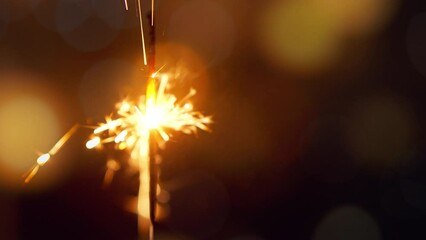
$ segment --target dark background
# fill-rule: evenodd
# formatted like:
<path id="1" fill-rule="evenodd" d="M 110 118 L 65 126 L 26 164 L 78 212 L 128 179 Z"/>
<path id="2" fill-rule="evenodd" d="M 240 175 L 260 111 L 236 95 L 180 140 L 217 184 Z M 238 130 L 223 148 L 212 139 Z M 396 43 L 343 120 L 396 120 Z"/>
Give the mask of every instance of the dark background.
<path id="1" fill-rule="evenodd" d="M 320 0 L 286 1 L 213 0 L 163 1 L 156 2 L 157 69 L 165 64 L 164 71 L 178 74 L 175 80 L 176 94 L 181 97 L 192 85 L 199 91 L 193 102 L 198 110 L 213 116 L 212 133 L 201 132 L 195 137 L 177 133 L 162 154 L 162 183 L 171 200 L 160 207 L 167 216 L 156 225 L 156 239 L 228 239 L 232 240 L 299 239 L 331 240 L 338 239 L 426 239 L 426 157 L 424 131 L 426 90 L 426 5 L 421 1 L 387 1 L 383 0 L 355 1 Z M 83 145 L 90 132 L 81 129 L 39 173 L 29 185 L 23 185 L 21 175 L 33 165 L 37 155 L 18 139 L 26 139 L 43 152 L 75 123 L 94 124 L 114 110 L 114 104 L 126 96 L 143 93 L 147 71 L 142 62 L 138 22 L 134 1 L 129 1 L 129 12 L 120 0 L 34 0 L 12 1 L 0 0 L 0 124 L 4 130 L 0 147 L 0 239 L 137 239 L 137 218 L 128 207 L 138 188 L 137 176 L 123 167 L 117 173 L 110 187 L 102 188 L 106 158 L 125 159 L 125 153 L 87 151 Z M 13 118 L 1 109 L 9 103 L 29 96 L 42 100 L 53 112 L 57 125 L 49 126 L 35 108 L 22 108 L 24 118 Z M 17 148 L 13 153 L 30 152 L 34 159 L 7 157 L 9 138 Z M 32 128 L 56 129 L 50 140 L 31 132 Z"/>

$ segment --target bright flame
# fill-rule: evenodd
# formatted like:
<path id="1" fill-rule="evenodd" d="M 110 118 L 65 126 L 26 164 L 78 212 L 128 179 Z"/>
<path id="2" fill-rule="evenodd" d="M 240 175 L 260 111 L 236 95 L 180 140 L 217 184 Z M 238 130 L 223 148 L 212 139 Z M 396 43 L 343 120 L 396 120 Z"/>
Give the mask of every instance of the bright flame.
<path id="1" fill-rule="evenodd" d="M 187 134 L 196 133 L 198 129 L 208 131 L 208 125 L 212 122 L 211 118 L 193 110 L 193 105 L 187 101 L 197 93 L 193 88 L 184 98 L 178 101 L 174 95 L 167 92 L 169 77 L 165 74 L 154 72 L 149 79 L 146 94 L 135 101 L 125 100 L 118 104 L 114 119 L 112 116 L 105 118 L 105 123 L 101 123 L 93 132 L 86 144 L 87 149 L 92 149 L 103 144 L 114 143 L 117 149 L 130 151 L 130 165 L 139 169 L 140 184 L 137 208 L 138 212 L 140 229 L 149 233 L 149 238 L 153 240 L 153 229 L 152 220 L 150 216 L 152 208 L 150 198 L 150 145 L 154 140 L 160 147 L 170 140 L 169 131 L 178 131 Z M 49 152 L 42 155 L 37 159 L 37 163 L 28 173 L 24 182 L 28 183 L 45 163 L 59 151 L 81 125 L 76 125 L 67 132 L 55 145 Z M 148 65 L 145 43 L 141 0 L 136 0 L 139 17 L 139 22 L 144 65 Z M 115 160 L 108 160 L 107 165 L 107 170 L 104 183 L 109 184 L 113 177 L 114 172 L 119 170 L 120 166 Z M 154 23 L 154 8 L 155 0 L 151 0 L 152 9 L 151 16 L 151 27 Z M 128 10 L 128 1 L 124 0 L 126 10 Z M 157 186 L 157 191 L 161 192 L 161 187 Z"/>
<path id="2" fill-rule="evenodd" d="M 98 128 L 95 129 L 91 138 L 86 145 L 89 149 L 93 148 L 101 144 L 114 143 L 119 150 L 129 150 L 131 155 L 130 164 L 139 169 L 139 174 L 140 183 L 137 209 L 140 219 L 140 224 L 147 224 L 150 226 L 141 226 L 145 229 L 152 229 L 152 220 L 150 216 L 151 205 L 150 198 L 150 139 L 155 140 L 160 147 L 170 139 L 169 132 L 170 130 L 182 132 L 186 134 L 196 133 L 197 129 L 208 130 L 208 125 L 212 122 L 210 117 L 205 116 L 199 112 L 193 111 L 193 106 L 188 100 L 197 93 L 193 88 L 182 100 L 178 101 L 176 97 L 166 91 L 168 85 L 169 77 L 165 74 L 154 73 L 150 78 L 147 86 L 146 95 L 140 97 L 139 101 L 124 100 L 117 105 L 116 118 L 107 117 L 105 123 L 101 123 Z"/>
<path id="3" fill-rule="evenodd" d="M 167 75 L 157 76 L 158 74 L 154 78 L 150 78 L 147 88 L 146 95 L 140 97 L 139 101 L 124 100 L 117 105 L 116 119 L 106 118 L 106 123 L 102 123 L 94 130 L 92 138 L 88 143 L 93 147 L 100 143 L 109 143 L 114 142 L 117 144 L 123 142 L 127 145 L 126 149 L 131 149 L 132 156 L 137 157 L 140 152 L 140 146 L 146 144 L 141 144 L 141 140 L 145 139 L 147 134 L 151 131 L 157 132 L 161 138 L 156 140 L 161 143 L 169 141 L 168 130 L 180 131 L 186 134 L 196 133 L 197 129 L 208 130 L 208 125 L 212 122 L 210 117 L 206 117 L 199 112 L 193 111 L 193 105 L 188 100 L 197 93 L 193 88 L 182 100 L 178 101 L 176 97 L 166 91 L 169 79 Z M 160 80 L 159 84 L 155 83 Z"/>

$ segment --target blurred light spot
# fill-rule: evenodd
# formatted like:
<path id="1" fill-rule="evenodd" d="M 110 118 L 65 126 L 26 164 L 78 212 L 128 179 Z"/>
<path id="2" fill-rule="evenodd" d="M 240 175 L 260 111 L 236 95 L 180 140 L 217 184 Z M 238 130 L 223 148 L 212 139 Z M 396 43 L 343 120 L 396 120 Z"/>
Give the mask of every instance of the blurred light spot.
<path id="1" fill-rule="evenodd" d="M 36 151 L 44 151 L 50 148 L 55 142 L 59 135 L 59 127 L 56 117 L 48 105 L 40 99 L 29 96 L 22 96 L 10 99 L 0 105 L 0 131 L 3 135 L 0 139 L 0 149 L 1 181 L 18 184 L 23 182 L 21 177 L 31 166 L 35 164 L 37 157 Z"/>
<path id="2" fill-rule="evenodd" d="M 345 42 L 351 37 L 361 37 L 373 33 L 377 33 L 389 20 L 398 5 L 398 0 L 344 0 L 291 0 L 287 1 L 273 1 L 260 15 L 255 31 L 259 32 L 257 43 L 262 54 L 266 56 L 274 65 L 286 67 L 301 72 L 308 72 L 322 70 L 331 65 L 341 53 Z"/>
<path id="3" fill-rule="evenodd" d="M 170 210 L 171 212 L 170 206 L 167 204 L 161 203 L 157 203 L 156 206 L 155 221 L 159 223 L 164 222 L 167 220 L 170 215 Z"/>
<path id="4" fill-rule="evenodd" d="M 165 191 L 166 190 L 161 190 L 157 196 L 157 201 L 160 203 L 165 204 L 169 202 L 170 200 L 170 196 L 169 192 Z"/>
<path id="5" fill-rule="evenodd" d="M 346 143 L 350 152 L 359 159 L 364 160 L 366 165 L 374 167 L 385 167 L 394 166 L 398 161 L 407 157 L 413 147 L 416 127 L 415 115 L 407 104 L 400 99 L 383 96 L 381 97 L 374 97 L 361 101 L 352 111 L 348 119 L 346 133 Z"/>
<path id="6" fill-rule="evenodd" d="M 87 117 L 89 118 L 93 118 L 98 121 L 103 120 L 106 115 L 112 112 L 116 103 L 127 95 L 122 94 L 124 87 L 130 83 L 133 79 L 132 78 L 133 70 L 129 64 L 123 61 L 117 60 L 106 60 L 95 65 L 87 71 L 81 81 L 80 90 L 80 102 Z M 141 83 L 143 83 L 144 79 L 137 79 Z M 140 84 L 141 93 L 144 85 Z"/>
<path id="7" fill-rule="evenodd" d="M 382 239 L 380 230 L 378 225 L 372 217 L 365 211 L 359 208 L 353 207 L 341 207 L 334 210 L 324 217 L 320 223 L 317 227 L 314 236 L 313 240 L 358 240 L 363 239 L 374 240 L 378 240 Z"/>
<path id="8" fill-rule="evenodd" d="M 156 65 L 159 70 L 161 68 L 161 73 L 167 73 L 170 79 L 170 83 L 173 88 L 173 92 L 178 96 L 184 94 L 186 95 L 189 89 L 193 88 L 197 89 L 197 95 L 195 96 L 197 104 L 202 104 L 202 100 L 206 97 L 205 93 L 208 89 L 209 85 L 209 79 L 207 74 L 205 61 L 193 50 L 183 45 L 172 43 L 168 43 L 166 44 L 158 44 L 156 48 L 156 54 L 157 58 Z M 140 79 L 136 81 L 140 82 Z"/>
<path id="9" fill-rule="evenodd" d="M 56 22 L 58 32 L 69 32 L 75 29 L 84 23 L 90 16 L 90 12 L 91 10 L 89 5 L 86 0 L 59 0 L 57 7 L 56 16 Z"/>
<path id="10" fill-rule="evenodd" d="M 118 30 L 111 27 L 102 20 L 97 17 L 95 13 L 92 5 L 85 0 L 30 0 L 30 4 L 33 10 L 33 14 L 40 24 L 46 28 L 53 31 L 59 32 L 66 43 L 67 43 L 76 49 L 85 52 L 90 52 L 97 51 L 106 47 L 113 41 L 118 33 Z"/>
<path id="11" fill-rule="evenodd" d="M 124 6 L 123 1 L 111 0 L 92 0 L 93 8 L 97 16 L 111 27 L 118 29 L 128 28 L 136 26 L 138 22 L 134 14 L 134 11 L 126 11 Z"/>
<path id="12" fill-rule="evenodd" d="M 28 3 L 28 1 L 16 1 L 4 0 L 0 0 L 0 21 L 11 22 L 20 20 L 25 17 L 27 17 L 30 13 L 30 9 Z"/>
<path id="13" fill-rule="evenodd" d="M 23 187 L 23 176 L 34 165 L 41 154 L 49 151 L 67 129 L 59 129 L 59 120 L 72 123 L 74 122 L 69 115 L 69 110 L 64 103 L 60 90 L 54 87 L 54 81 L 48 81 L 23 69 L 15 70 L 12 69 L 0 71 L 0 78 L 2 82 L 0 90 L 0 110 L 2 114 L 0 121 L 2 136 L 0 143 L 0 148 L 8 151 L 0 150 L 4 154 L 10 157 L 0 156 L 0 188 L 4 187 L 19 191 L 38 191 L 47 189 L 60 184 L 72 167 L 71 165 L 72 161 L 66 161 L 71 152 L 66 153 L 71 145 L 68 145 L 55 156 L 39 173 L 31 182 Z M 16 145 L 8 146 L 17 141 Z M 15 153 L 16 151 L 17 157 L 12 157 Z"/>
<path id="14" fill-rule="evenodd" d="M 317 8 L 325 14 L 328 14 L 333 20 L 335 22 L 339 24 L 339 30 L 343 33 L 351 35 L 363 35 L 376 32 L 387 22 L 397 5 L 398 0 L 325 0 L 312 0 L 316 5 Z"/>
<path id="15" fill-rule="evenodd" d="M 426 31 L 425 32 L 426 26 L 426 13 L 422 13 L 412 18 L 408 29 L 407 36 L 407 43 L 408 53 L 411 60 L 415 68 L 425 77 L 426 77 Z"/>
<path id="16" fill-rule="evenodd" d="M 293 68 L 299 71 L 309 71 L 323 68 L 329 64 L 336 56 L 339 52 L 340 46 L 340 41 L 338 33 L 336 30 L 336 22 L 324 13 L 309 0 L 291 0 L 289 1 L 278 1 L 268 6 L 263 14 L 259 17 L 259 21 L 256 26 L 259 38 L 257 43 L 262 54 L 275 64 L 279 66 L 284 66 Z"/>
<path id="17" fill-rule="evenodd" d="M 56 16 L 57 18 L 57 9 L 58 1 L 60 0 L 28 0 L 32 10 L 34 16 L 39 23 L 44 27 L 50 30 L 56 31 L 57 29 Z"/>
<path id="18" fill-rule="evenodd" d="M 230 53 L 233 47 L 235 35 L 235 25 L 232 16 L 228 13 L 224 7 L 213 1 L 203 0 L 198 1 L 189 1 L 179 9 L 173 12 L 167 30 L 168 41 L 180 43 L 194 49 L 200 53 L 210 64 L 225 59 Z"/>
<path id="19" fill-rule="evenodd" d="M 76 49 L 85 52 L 91 52 L 100 50 L 106 47 L 113 42 L 119 31 L 110 27 L 105 23 L 99 19 L 92 17 L 72 31 L 62 33 L 61 35 L 65 41 L 67 43 Z"/>
<path id="20" fill-rule="evenodd" d="M 221 228 L 227 218 L 229 209 L 229 197 L 226 189 L 220 181 L 212 175 L 199 172 L 191 172 L 185 174 L 185 179 L 181 179 L 185 182 L 180 189 L 170 190 L 171 196 L 173 200 L 170 202 L 171 212 L 170 218 L 168 219 L 167 224 L 173 231 L 197 239 L 208 239 L 215 235 Z"/>

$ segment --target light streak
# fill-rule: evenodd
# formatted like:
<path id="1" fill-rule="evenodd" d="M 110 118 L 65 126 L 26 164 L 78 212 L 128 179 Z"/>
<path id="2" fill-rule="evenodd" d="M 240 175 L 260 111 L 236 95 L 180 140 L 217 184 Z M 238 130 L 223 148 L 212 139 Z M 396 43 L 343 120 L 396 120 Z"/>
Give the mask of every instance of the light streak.
<path id="1" fill-rule="evenodd" d="M 146 48 L 145 43 L 144 31 L 143 24 L 143 17 L 142 13 L 141 0 L 137 0 L 139 20 L 140 29 L 141 37 L 142 52 L 143 56 L 144 63 L 145 67 L 148 63 L 147 60 Z"/>
<path id="2" fill-rule="evenodd" d="M 63 146 L 72 136 L 77 130 L 77 129 L 81 127 L 80 125 L 76 124 L 64 135 L 60 138 L 52 148 L 46 153 L 42 154 L 37 158 L 36 165 L 33 166 L 27 174 L 25 174 L 25 178 L 24 182 L 27 183 L 31 181 L 31 180 L 35 175 L 38 171 L 40 167 L 41 167 L 47 163 Z"/>
<path id="3" fill-rule="evenodd" d="M 128 9 L 128 4 L 127 0 L 124 0 L 125 8 L 127 11 Z"/>
<path id="4" fill-rule="evenodd" d="M 151 0 L 151 26 L 154 26 L 154 22 L 155 16 L 154 18 L 155 10 L 155 6 L 154 8 L 155 4 L 155 0 Z"/>

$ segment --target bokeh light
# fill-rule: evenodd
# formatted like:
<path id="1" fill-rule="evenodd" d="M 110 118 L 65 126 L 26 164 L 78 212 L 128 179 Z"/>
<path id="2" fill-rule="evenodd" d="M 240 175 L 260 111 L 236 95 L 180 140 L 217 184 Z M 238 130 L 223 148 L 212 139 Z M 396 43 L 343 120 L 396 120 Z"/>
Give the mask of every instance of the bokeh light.
<path id="1" fill-rule="evenodd" d="M 87 118 L 91 118 L 97 121 L 102 121 L 106 115 L 110 113 L 114 108 L 115 104 L 125 97 L 127 97 L 127 93 L 125 91 L 124 86 L 129 86 L 133 79 L 132 75 L 134 71 L 133 67 L 125 61 L 113 59 L 105 60 L 96 64 L 87 70 L 80 83 L 80 100 L 81 106 Z M 143 83 L 140 83 L 140 91 L 143 92 Z M 143 81 L 142 77 L 139 81 Z"/>
<path id="2" fill-rule="evenodd" d="M 171 15 L 169 23 L 167 27 L 167 33 L 166 37 L 168 41 L 182 44 L 197 51 L 205 59 L 207 63 L 214 63 L 225 59 L 231 52 L 233 48 L 235 36 L 235 24 L 233 18 L 225 8 L 215 1 L 202 0 L 200 1 L 188 1 Z"/>
<path id="3" fill-rule="evenodd" d="M 33 165 L 37 150 L 42 151 L 50 148 L 59 135 L 59 126 L 57 118 L 47 103 L 37 97 L 27 96 L 18 96 L 0 104 L 0 131 L 2 134 L 2 138 L 0 138 L 0 157 L 2 173 L 1 178 L 5 181 L 17 184 L 22 181 L 21 176 Z"/>
<path id="4" fill-rule="evenodd" d="M 321 68 L 329 63 L 335 58 L 338 53 L 340 42 L 339 36 L 336 30 L 336 22 L 313 5 L 312 2 L 305 0 L 293 0 L 289 1 L 277 1 L 267 7 L 256 26 L 259 38 L 257 43 L 261 52 L 274 64 L 280 66 L 285 66 L 302 71 Z"/>
<path id="5" fill-rule="evenodd" d="M 372 216 L 364 210 L 357 207 L 347 206 L 335 209 L 325 216 L 317 227 L 313 239 L 316 240 L 339 240 L 343 239 L 348 240 L 358 240 L 363 239 L 374 240 L 378 240 L 382 239 L 381 235 L 381 231 L 378 225 Z"/>
<path id="6" fill-rule="evenodd" d="M 136 17 L 133 11 L 126 11 L 124 6 L 123 1 L 111 0 L 92 0 L 92 6 L 97 17 L 107 23 L 110 27 L 118 29 L 124 29 L 133 27 L 137 27 L 138 22 Z"/>
<path id="7" fill-rule="evenodd" d="M 367 34 L 374 33 L 381 30 L 381 29 L 389 20 L 398 5 L 399 0 L 343 0 L 345 1 L 337 0 L 312 0 L 318 9 L 331 17 L 335 23 L 339 24 L 339 31 L 350 36 L 363 36 Z"/>
<path id="8" fill-rule="evenodd" d="M 417 129 L 416 116 L 414 111 L 407 102 L 397 97 L 383 95 L 381 96 L 377 95 L 360 101 L 352 110 L 347 120 L 346 127 L 346 143 L 349 151 L 366 166 L 375 168 L 394 167 L 398 166 L 401 160 L 407 159 L 414 147 L 416 127 Z"/>
<path id="9" fill-rule="evenodd" d="M 197 108 L 213 115 L 212 133 L 199 133 L 198 139 L 187 139 L 176 132 L 166 150 L 159 150 L 163 158 L 160 168 L 163 191 L 157 197 L 156 240 L 224 239 L 235 240 L 288 239 L 332 240 L 337 239 L 423 239 L 426 232 L 422 227 L 426 206 L 426 170 L 424 144 L 424 82 L 426 75 L 426 15 L 422 1 L 376 0 L 186 0 L 162 1 L 156 0 L 156 68 L 173 75 L 169 85 L 180 99 L 192 87 L 198 90 L 193 102 Z M 0 134 L 0 213 L 0 239 L 52 239 L 56 237 L 102 239 L 137 239 L 135 198 L 130 213 L 123 209 L 123 199 L 137 191 L 138 178 L 122 164 L 108 188 L 101 189 L 106 158 L 118 160 L 128 157 L 121 151 L 101 153 L 86 151 L 84 145 L 89 129 L 81 128 L 70 140 L 40 171 L 30 184 L 23 186 L 22 175 L 37 161 L 37 150 L 44 154 L 75 123 L 91 125 L 104 120 L 118 101 L 128 96 L 132 99 L 145 92 L 147 72 L 142 60 L 136 1 L 129 1 L 129 11 L 125 10 L 123 0 L 0 0 Z M 2 71 L 13 71 L 16 75 L 28 73 L 23 69 L 29 69 L 45 77 L 26 76 L 26 80 L 4 75 Z M 142 17 L 147 21 L 151 1 L 142 1 Z M 151 41 L 149 23 L 144 21 L 148 51 Z M 61 186 L 62 180 L 71 170 L 73 175 Z M 359 206 L 339 207 L 342 202 Z M 401 13 L 394 13 L 400 3 Z"/>
<path id="10" fill-rule="evenodd" d="M 389 20 L 398 5 L 396 0 L 389 1 L 383 0 L 290 0 L 288 1 L 273 1 L 265 7 L 259 16 L 255 28 L 258 37 L 257 44 L 260 51 L 272 64 L 299 72 L 314 72 L 326 69 L 342 57 L 347 41 L 351 39 L 369 35 L 371 33 L 378 33 Z"/>
<path id="11" fill-rule="evenodd" d="M 0 21 L 10 22 L 14 22 L 22 19 L 26 17 L 31 13 L 30 8 L 28 4 L 28 1 L 16 1 L 0 0 Z"/>
<path id="12" fill-rule="evenodd" d="M 80 26 L 86 21 L 87 21 L 90 16 L 90 5 L 87 4 L 87 1 L 63 0 L 60 0 L 57 6 L 55 22 L 57 31 L 64 33 L 69 32 L 74 30 Z"/>
<path id="13" fill-rule="evenodd" d="M 206 67 L 206 60 L 193 49 L 185 45 L 173 43 L 163 43 L 161 44 L 157 44 L 156 51 L 157 58 L 156 65 L 157 69 L 161 69 L 162 72 L 168 72 L 170 79 L 170 83 L 176 96 L 183 96 L 187 94 L 188 89 L 193 88 L 197 90 L 197 95 L 193 98 L 196 99 L 197 105 L 201 105 L 207 96 L 207 92 L 209 88 L 210 80 Z M 135 79 L 136 83 L 136 86 L 140 86 L 141 79 Z"/>
<path id="14" fill-rule="evenodd" d="M 33 15 L 38 22 L 39 23 L 44 27 L 49 30 L 56 31 L 57 23 L 56 24 L 57 10 L 58 0 L 29 0 L 29 2 Z"/>
<path id="15" fill-rule="evenodd" d="M 100 50 L 106 47 L 111 44 L 118 34 L 118 30 L 110 27 L 104 22 L 97 18 L 89 18 L 89 19 L 72 31 L 63 33 L 62 34 L 64 41 L 76 49 L 85 52 L 92 52 Z"/>
<path id="16" fill-rule="evenodd" d="M 61 122 L 67 114 L 59 110 L 60 103 L 52 101 L 53 98 L 60 99 L 57 95 L 57 90 L 54 86 L 46 84 L 45 79 L 21 69 L 20 71 L 0 71 L 0 77 L 2 80 L 2 87 L 0 90 L 0 131 L 3 137 L 0 140 L 0 188 L 4 188 L 16 191 L 37 190 L 43 190 L 53 186 L 59 184 L 69 170 L 69 166 L 61 161 L 57 161 L 44 170 L 45 174 L 39 178 L 27 187 L 23 187 L 23 177 L 34 164 L 36 160 L 42 152 L 48 151 L 63 133 Z M 59 159 L 64 156 L 59 156 Z"/>
<path id="17" fill-rule="evenodd" d="M 113 42 L 117 35 L 120 27 L 124 22 L 124 9 L 118 9 L 115 11 L 104 12 L 101 14 L 97 14 L 99 2 L 95 1 L 89 3 L 84 0 L 31 0 L 30 4 L 33 14 L 39 23 L 46 28 L 52 31 L 58 32 L 66 43 L 80 51 L 87 52 L 93 52 L 103 49 Z M 110 0 L 104 4 L 111 4 Z"/>

